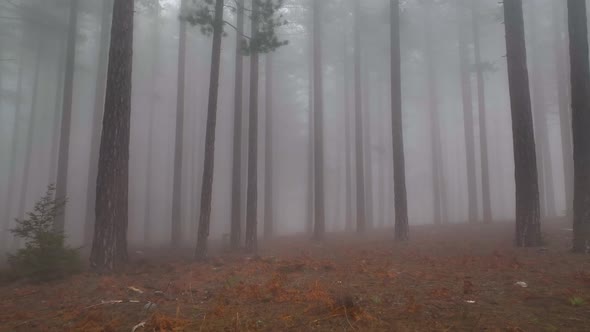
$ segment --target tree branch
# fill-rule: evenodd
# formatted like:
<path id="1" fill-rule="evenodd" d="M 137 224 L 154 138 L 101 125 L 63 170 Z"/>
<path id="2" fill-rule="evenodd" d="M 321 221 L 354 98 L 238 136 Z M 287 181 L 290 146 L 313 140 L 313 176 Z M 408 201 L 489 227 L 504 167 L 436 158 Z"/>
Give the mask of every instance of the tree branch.
<path id="1" fill-rule="evenodd" d="M 238 28 L 229 22 L 224 20 L 223 23 L 228 25 L 233 28 L 236 32 L 238 32 Z M 248 36 L 243 34 L 242 32 L 241 35 L 241 36 L 248 39 L 250 39 L 252 38 Z"/>

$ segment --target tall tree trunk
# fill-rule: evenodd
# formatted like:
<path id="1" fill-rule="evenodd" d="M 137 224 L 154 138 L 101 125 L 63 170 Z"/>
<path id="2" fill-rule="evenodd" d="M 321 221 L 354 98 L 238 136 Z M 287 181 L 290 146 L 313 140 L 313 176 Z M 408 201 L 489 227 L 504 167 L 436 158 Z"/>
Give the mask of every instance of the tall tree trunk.
<path id="1" fill-rule="evenodd" d="M 113 8 L 112 4 L 112 0 L 105 0 L 103 4 L 100 45 L 99 43 L 98 65 L 95 89 L 94 107 L 90 148 L 88 181 L 86 197 L 86 208 L 84 238 L 84 243 L 91 243 L 94 224 L 94 206 L 96 198 L 96 180 L 98 169 L 98 154 L 102 124 L 102 119 L 104 108 L 105 96 L 106 90 L 105 90 L 107 74 L 108 60 L 108 50 L 110 34 L 111 12 Z"/>
<path id="2" fill-rule="evenodd" d="M 482 180 L 482 197 L 483 219 L 484 223 L 492 223 L 491 195 L 489 171 L 488 143 L 486 119 L 486 115 L 485 84 L 481 54 L 479 24 L 479 5 L 478 0 L 472 0 L 472 27 L 474 42 L 474 50 L 476 74 L 477 88 L 478 111 L 479 117 L 480 141 L 481 172 Z"/>
<path id="3" fill-rule="evenodd" d="M 436 69 L 434 63 L 433 37 L 432 24 L 432 4 L 426 4 L 426 11 L 426 51 L 428 75 L 428 94 L 430 121 L 431 144 L 432 166 L 433 201 L 434 224 L 442 224 L 445 220 L 442 196 L 444 195 L 443 188 L 442 155 L 440 125 L 438 110 Z"/>
<path id="4" fill-rule="evenodd" d="M 459 32 L 459 55 L 461 82 L 462 99 L 464 122 L 465 145 L 466 151 L 467 190 L 468 200 L 468 221 L 472 223 L 477 221 L 478 217 L 477 182 L 476 177 L 475 147 L 475 143 L 473 113 L 473 101 L 471 79 L 469 68 L 470 64 L 469 55 L 467 47 L 464 14 L 461 7 L 467 3 L 463 0 L 458 1 L 458 17 L 457 17 Z"/>
<path id="5" fill-rule="evenodd" d="M 306 217 L 306 234 L 313 234 L 314 220 L 314 132 L 314 82 L 313 83 L 314 76 L 313 55 L 314 57 L 313 48 L 313 38 L 309 38 L 309 51 L 308 86 L 308 128 L 307 171 L 307 180 Z M 313 17 L 311 17 L 309 24 L 311 29 L 313 29 Z"/>
<path id="6" fill-rule="evenodd" d="M 314 240 L 323 240 L 325 231 L 325 226 L 324 165 L 323 106 L 323 80 L 321 23 L 322 7 L 321 2 L 317 0 L 313 2 L 313 50 L 314 98 L 314 176 Z"/>
<path id="7" fill-rule="evenodd" d="M 150 101 L 148 119 L 149 124 L 148 127 L 147 136 L 146 177 L 145 184 L 146 184 L 144 204 L 144 245 L 149 246 L 152 239 L 152 223 L 153 215 L 152 210 L 155 202 L 152 201 L 153 163 L 153 148 L 155 137 L 155 130 L 154 125 L 158 100 L 157 94 L 159 93 L 157 84 L 158 80 L 158 70 L 160 59 L 159 53 L 160 51 L 160 7 L 158 2 L 155 7 L 153 14 L 154 21 L 152 25 L 151 37 L 152 39 L 151 80 Z"/>
<path id="8" fill-rule="evenodd" d="M 258 173 L 258 109 L 259 57 L 258 50 L 254 50 L 250 57 L 250 87 L 249 110 L 249 134 L 248 157 L 248 181 L 246 210 L 246 230 L 245 247 L 247 252 L 252 253 L 257 252 L 257 234 L 258 180 L 257 171 Z M 256 18 L 259 14 L 259 0 L 252 0 L 252 18 L 251 31 L 252 39 L 256 40 L 258 35 L 259 23 Z"/>
<path id="9" fill-rule="evenodd" d="M 567 78 L 568 74 L 568 63 L 567 59 L 568 53 L 562 33 L 564 30 L 563 23 L 564 15 L 559 15 L 564 13 L 562 2 L 552 1 L 552 15 L 554 36 L 553 41 L 555 68 L 555 75 L 557 84 L 558 106 L 560 126 L 563 167 L 564 171 L 565 209 L 565 213 L 568 218 L 571 218 L 573 214 L 573 163 L 572 130 L 571 112 L 569 102 L 568 89 L 569 83 Z"/>
<path id="10" fill-rule="evenodd" d="M 352 141 L 351 136 L 351 123 L 350 118 L 351 114 L 351 105 L 349 96 L 351 83 L 350 74 L 348 70 L 349 66 L 348 49 L 346 46 L 344 53 L 347 61 L 343 69 L 345 72 L 345 95 L 345 106 L 344 110 L 345 114 L 345 126 L 344 130 L 345 140 L 345 170 L 346 202 L 345 223 L 346 231 L 351 231 L 353 228 L 352 203 L 352 176 L 351 171 L 352 167 L 351 152 L 351 145 Z"/>
<path id="11" fill-rule="evenodd" d="M 537 246 L 541 244 L 539 197 L 535 144 L 526 55 L 525 37 L 522 4 L 522 0 L 504 0 L 504 13 L 506 34 L 506 45 L 512 122 L 515 174 L 516 202 L 516 246 L 525 247 Z"/>
<path id="12" fill-rule="evenodd" d="M 216 127 L 217 109 L 221 52 L 221 46 L 223 31 L 223 0 L 216 0 L 215 5 L 215 11 L 211 65 L 209 92 L 205 144 L 205 152 L 202 182 L 201 197 L 201 205 L 195 254 L 196 259 L 205 259 L 207 252 L 207 239 L 209 234 L 214 170 L 215 134 Z"/>
<path id="13" fill-rule="evenodd" d="M 241 228 L 242 211 L 241 202 L 242 199 L 241 194 L 242 182 L 241 178 L 242 130 L 243 76 L 243 57 L 241 48 L 243 39 L 244 27 L 244 0 L 237 0 L 237 22 L 236 45 L 235 63 L 234 96 L 234 123 L 232 179 L 232 195 L 230 243 L 232 249 L 236 250 L 240 247 L 242 229 Z"/>
<path id="14" fill-rule="evenodd" d="M 24 155 L 25 157 L 23 173 L 21 183 L 21 188 L 18 212 L 19 219 L 25 217 L 27 198 L 31 169 L 31 162 L 34 137 L 35 125 L 37 121 L 38 111 L 38 100 L 39 76 L 41 71 L 42 49 L 42 40 L 37 40 L 36 54 L 34 76 L 32 94 L 32 100 L 26 136 L 26 145 Z"/>
<path id="15" fill-rule="evenodd" d="M 552 217 L 556 216 L 556 211 L 553 180 L 553 170 L 551 160 L 551 155 L 549 137 L 549 126 L 547 120 L 547 113 L 544 86 L 545 80 L 543 73 L 543 59 L 540 57 L 543 52 L 538 43 L 537 32 L 538 27 L 536 19 L 536 6 L 531 2 L 530 24 L 531 32 L 530 34 L 532 50 L 531 57 L 532 66 L 531 79 L 533 119 L 537 145 L 537 165 L 540 178 L 539 177 L 541 212 L 542 216 Z"/>
<path id="16" fill-rule="evenodd" d="M 105 102 L 98 168 L 97 182 L 95 231 L 90 259 L 91 266 L 98 271 L 111 271 L 118 270 L 127 262 L 128 195 L 130 126 L 131 104 L 134 0 L 114 0 Z"/>
<path id="17" fill-rule="evenodd" d="M 52 126 L 51 151 L 49 166 L 49 182 L 55 184 L 57 175 L 58 153 L 60 137 L 60 123 L 62 111 L 63 99 L 65 63 L 65 40 L 59 41 L 60 54 L 58 58 L 58 62 L 56 76 L 56 83 L 54 111 Z"/>
<path id="18" fill-rule="evenodd" d="M 56 191 L 55 199 L 59 201 L 65 200 L 67 196 L 69 153 L 72 108 L 73 106 L 73 88 L 76 56 L 76 45 L 78 13 L 79 0 L 70 0 L 70 8 L 68 24 L 68 32 L 66 62 L 64 83 L 63 106 L 61 117 L 61 123 L 57 178 Z M 55 219 L 54 228 L 58 231 L 64 231 L 65 227 L 65 222 L 66 212 L 65 210 Z"/>
<path id="19" fill-rule="evenodd" d="M 267 240 L 273 235 L 274 231 L 273 194 L 273 141 L 273 118 L 272 114 L 273 110 L 273 100 L 272 96 L 273 92 L 273 81 L 272 77 L 273 73 L 273 58 L 271 53 L 267 53 L 265 59 L 265 113 L 266 117 L 265 138 L 265 192 L 265 200 L 264 205 L 265 209 L 264 218 L 264 236 Z"/>
<path id="20" fill-rule="evenodd" d="M 366 228 L 369 229 L 373 228 L 374 224 L 374 215 L 373 186 L 373 161 L 371 127 L 371 109 L 369 101 L 371 96 L 371 74 L 368 68 L 366 56 L 364 64 L 366 68 L 362 90 L 362 108 L 364 111 L 363 133 L 364 153 L 363 157 L 365 174 L 365 185 L 366 215 Z"/>
<path id="21" fill-rule="evenodd" d="M 357 217 L 357 232 L 362 233 L 366 232 L 366 215 L 365 188 L 363 150 L 363 128 L 362 109 L 361 64 L 361 52 L 360 31 L 361 27 L 360 16 L 360 0 L 352 0 L 354 3 L 354 75 L 355 117 L 355 149 L 356 171 L 356 195 Z"/>
<path id="22" fill-rule="evenodd" d="M 586 1 L 582 0 L 568 0 L 568 15 L 570 60 L 573 136 L 574 176 L 574 195 L 573 252 L 584 253 L 589 249 L 590 240 L 590 195 L 590 133 L 588 129 L 590 125 L 590 68 L 589 61 Z"/>
<path id="23" fill-rule="evenodd" d="M 174 248 L 180 246 L 182 239 L 182 182 L 184 138 L 184 119 L 185 97 L 186 40 L 187 32 L 186 22 L 180 19 L 179 26 L 179 36 L 177 72 L 177 97 L 175 137 L 174 160 L 173 189 L 172 209 L 171 232 L 171 244 Z M 186 8 L 186 0 L 181 0 L 181 12 Z"/>
<path id="24" fill-rule="evenodd" d="M 18 121 L 22 114 L 22 95 L 24 72 L 25 68 L 22 57 L 22 48 L 21 51 L 21 55 L 19 58 L 19 65 L 17 83 L 17 94 L 15 104 L 15 111 L 13 125 L 13 135 L 11 145 L 9 174 L 8 193 L 4 207 L 2 221 L 4 226 L 2 230 L 2 243 L 5 244 L 3 248 L 7 248 L 8 244 L 7 238 L 8 238 L 12 217 L 10 213 L 12 209 L 14 197 L 13 193 L 16 193 L 16 180 L 17 158 L 19 143 L 19 138 Z M 38 85 L 36 81 L 34 85 Z"/>

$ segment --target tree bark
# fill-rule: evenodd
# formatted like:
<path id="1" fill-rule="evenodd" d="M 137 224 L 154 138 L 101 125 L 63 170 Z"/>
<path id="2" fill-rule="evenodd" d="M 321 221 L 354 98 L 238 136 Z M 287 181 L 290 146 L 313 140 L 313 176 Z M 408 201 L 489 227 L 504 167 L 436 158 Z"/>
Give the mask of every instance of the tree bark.
<path id="1" fill-rule="evenodd" d="M 243 75 L 243 57 L 241 49 L 242 45 L 244 28 L 244 0 L 237 0 L 237 22 L 236 45 L 235 63 L 234 96 L 234 123 L 232 179 L 232 196 L 230 240 L 230 245 L 233 250 L 237 250 L 240 246 L 242 229 L 241 230 L 242 217 L 241 196 L 242 181 L 241 177 L 242 131 Z"/>
<path id="2" fill-rule="evenodd" d="M 313 53 L 314 95 L 313 99 L 314 103 L 314 222 L 314 240 L 323 240 L 325 231 L 324 180 L 324 148 L 323 125 L 323 77 L 322 54 L 322 40 L 321 36 L 322 32 L 321 26 L 322 6 L 320 1 L 313 1 Z"/>
<path id="3" fill-rule="evenodd" d="M 346 231 L 350 231 L 353 229 L 352 192 L 352 176 L 351 171 L 352 167 L 351 152 L 351 145 L 352 141 L 351 134 L 351 123 L 350 119 L 351 115 L 351 105 L 349 96 L 350 90 L 350 75 L 348 70 L 349 66 L 348 49 L 346 46 L 344 53 L 343 53 L 346 58 L 346 64 L 343 69 L 345 72 L 345 110 L 344 108 L 345 116 L 345 126 L 344 130 L 345 140 L 345 180 L 346 194 L 345 198 L 346 202 L 345 213 L 345 223 Z"/>
<path id="4" fill-rule="evenodd" d="M 354 3 L 354 79 L 355 112 L 355 145 L 356 177 L 356 195 L 357 217 L 357 233 L 364 233 L 366 230 L 366 215 L 365 188 L 363 150 L 363 133 L 362 104 L 361 71 L 361 52 L 360 31 L 361 27 L 360 16 L 360 0 L 352 0 Z"/>
<path id="5" fill-rule="evenodd" d="M 96 190 L 95 186 L 98 169 L 98 154 L 102 124 L 102 118 L 104 109 L 108 61 L 108 50 L 110 34 L 111 12 L 113 8 L 112 4 L 112 0 L 104 0 L 103 5 L 101 29 L 100 48 L 98 56 L 98 65 L 95 90 L 94 106 L 89 159 L 89 166 L 88 181 L 86 197 L 86 209 L 84 235 L 84 243 L 88 244 L 92 241 L 94 222 L 94 206 L 96 198 Z"/>
<path id="6" fill-rule="evenodd" d="M 172 209 L 171 232 L 171 246 L 176 247 L 180 246 L 182 239 L 182 178 L 184 154 L 184 119 L 185 97 L 185 78 L 186 56 L 186 43 L 187 29 L 185 20 L 180 20 L 179 25 L 179 36 L 177 72 L 177 97 L 175 137 L 174 160 L 173 188 Z M 181 12 L 186 8 L 186 0 L 181 0 Z"/>
<path id="7" fill-rule="evenodd" d="M 472 26 L 474 42 L 474 50 L 476 74 L 477 88 L 478 111 L 479 117 L 480 141 L 481 172 L 482 180 L 482 197 L 483 219 L 484 223 L 491 223 L 493 218 L 491 206 L 491 195 L 489 169 L 488 144 L 486 117 L 485 83 L 481 55 L 479 24 L 479 6 L 477 0 L 472 0 Z"/>
<path id="8" fill-rule="evenodd" d="M 579 253 L 587 252 L 590 244 L 590 140 L 590 94 L 590 66 L 589 61 L 586 1 L 581 0 L 568 0 L 568 16 L 570 61 L 573 135 L 574 181 L 573 251 Z"/>
<path id="9" fill-rule="evenodd" d="M 433 202 L 434 223 L 438 225 L 446 222 L 445 209 L 445 204 L 443 200 L 444 193 L 443 178 L 443 170 L 440 125 L 438 110 L 437 89 L 436 83 L 437 83 L 436 71 L 434 63 L 433 37 L 432 24 L 432 4 L 426 4 L 426 49 L 425 49 L 427 61 L 428 79 L 428 96 L 430 120 L 431 144 L 432 166 Z"/>
<path id="10" fill-rule="evenodd" d="M 463 15 L 462 7 L 466 2 L 463 0 L 459 0 L 458 7 L 457 17 L 459 32 L 459 55 L 461 82 L 462 99 L 464 122 L 465 145 L 466 151 L 467 190 L 468 200 L 468 221 L 472 223 L 476 222 L 478 217 L 477 182 L 476 177 L 475 144 L 473 113 L 473 100 L 471 80 L 469 69 L 470 64 L 466 40 L 467 40 Z"/>
<path id="11" fill-rule="evenodd" d="M 216 0 L 215 5 L 215 14 L 214 23 L 211 67 L 208 105 L 205 144 L 205 153 L 201 194 L 201 205 L 198 229 L 197 234 L 197 243 L 195 253 L 196 259 L 202 259 L 206 258 L 207 250 L 207 239 L 209 234 L 214 171 L 215 135 L 216 128 L 217 108 L 221 52 L 221 46 L 223 31 L 223 0 Z"/>
<path id="12" fill-rule="evenodd" d="M 561 138 L 562 156 L 564 173 L 565 209 L 566 216 L 571 220 L 573 213 L 573 163 L 572 130 L 571 111 L 569 103 L 568 89 L 569 85 L 568 76 L 568 53 L 562 33 L 565 30 L 563 25 L 565 9 L 560 6 L 561 2 L 552 1 L 552 14 L 554 38 L 553 42 L 555 66 L 555 74 L 557 85 L 558 104 Z"/>
<path id="13" fill-rule="evenodd" d="M 128 191 L 130 126 L 131 104 L 134 0 L 114 0 L 109 56 L 103 125 L 99 155 L 96 202 L 95 209 L 96 213 L 94 237 L 90 259 L 91 266 L 96 270 L 109 272 L 118 270 L 127 262 Z"/>
<path id="14" fill-rule="evenodd" d="M 314 119 L 313 121 L 314 113 L 314 75 L 313 56 L 314 58 L 313 38 L 309 38 L 308 86 L 308 147 L 307 152 L 308 156 L 307 165 L 307 187 L 306 210 L 306 234 L 313 234 L 314 220 L 314 132 Z M 309 19 L 310 30 L 313 29 L 313 17 Z"/>
<path id="15" fill-rule="evenodd" d="M 249 110 L 249 134 L 248 157 L 248 179 L 246 215 L 246 232 L 245 247 L 247 252 L 252 253 L 257 252 L 258 246 L 257 235 L 258 219 L 257 221 L 258 193 L 258 112 L 259 56 L 258 51 L 254 50 L 250 57 L 250 87 Z M 258 34 L 259 23 L 256 16 L 259 15 L 259 0 L 253 0 L 252 5 L 252 15 L 251 34 L 254 41 Z"/>
<path id="16" fill-rule="evenodd" d="M 366 212 L 365 216 L 366 220 L 366 229 L 372 229 L 374 226 L 374 215 L 375 209 L 373 197 L 373 161 L 371 127 L 371 109 L 369 101 L 370 101 L 371 91 L 371 74 L 368 68 L 367 62 L 368 56 L 366 56 L 364 65 L 366 66 L 362 91 L 362 100 L 364 113 L 363 132 L 364 153 L 363 157 L 365 174 L 365 188 Z"/>
<path id="17" fill-rule="evenodd" d="M 391 61 L 391 107 L 392 129 L 393 165 L 394 187 L 395 227 L 395 241 L 407 241 L 409 234 L 407 200 L 405 167 L 405 160 L 403 134 L 402 92 L 401 81 L 401 56 L 400 33 L 400 17 L 399 0 L 391 0 L 390 7 Z"/>
<path id="18" fill-rule="evenodd" d="M 68 31 L 66 62 L 64 83 L 63 100 L 63 108 L 61 116 L 60 144 L 59 145 L 56 193 L 55 197 L 57 201 L 62 201 L 67 198 L 67 194 L 69 155 L 72 107 L 73 107 L 73 89 L 76 55 L 76 43 L 79 0 L 70 0 L 69 24 Z M 54 225 L 54 229 L 58 231 L 63 232 L 65 228 L 66 209 L 55 219 Z"/>
<path id="19" fill-rule="evenodd" d="M 265 199 L 264 205 L 265 209 L 264 218 L 264 238 L 268 239 L 273 236 L 274 230 L 273 192 L 273 136 L 273 100 L 272 96 L 273 92 L 273 57 L 271 53 L 267 53 L 265 57 L 265 113 L 266 117 L 265 134 L 265 191 L 264 189 Z"/>
<path id="20" fill-rule="evenodd" d="M 506 45 L 512 121 L 514 155 L 516 200 L 516 245 L 520 247 L 528 247 L 537 246 L 541 244 L 538 178 L 537 174 L 535 143 L 528 76 L 522 4 L 522 0 L 504 0 L 504 13 L 506 34 Z"/>

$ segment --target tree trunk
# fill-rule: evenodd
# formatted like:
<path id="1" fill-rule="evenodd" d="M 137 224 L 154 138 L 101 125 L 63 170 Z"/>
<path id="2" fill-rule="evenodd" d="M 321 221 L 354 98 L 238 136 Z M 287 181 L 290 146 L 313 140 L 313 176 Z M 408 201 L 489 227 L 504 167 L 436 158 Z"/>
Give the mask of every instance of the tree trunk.
<path id="1" fill-rule="evenodd" d="M 590 133 L 588 129 L 590 125 L 590 68 L 589 61 L 586 1 L 579 0 L 568 0 L 568 15 L 570 60 L 573 136 L 574 176 L 574 194 L 573 251 L 579 253 L 587 252 L 590 244 L 590 198 Z"/>
<path id="2" fill-rule="evenodd" d="M 177 100 L 175 137 L 174 160 L 173 189 L 172 209 L 171 232 L 171 246 L 175 247 L 179 247 L 182 241 L 182 181 L 184 138 L 184 119 L 185 97 L 185 75 L 186 53 L 186 43 L 187 29 L 185 21 L 180 20 L 179 25 L 179 41 L 177 71 Z M 186 0 L 181 0 L 181 11 L 185 9 L 186 5 Z"/>
<path id="3" fill-rule="evenodd" d="M 390 6 L 391 44 L 391 107 L 392 129 L 393 165 L 394 185 L 395 231 L 395 241 L 407 241 L 409 234 L 406 184 L 405 167 L 405 161 L 403 133 L 402 95 L 401 78 L 401 58 L 400 35 L 400 15 L 399 0 L 391 0 Z"/>
<path id="4" fill-rule="evenodd" d="M 366 229 L 372 229 L 374 225 L 374 215 L 373 186 L 373 162 L 371 129 L 371 109 L 369 101 L 371 95 L 370 91 L 371 87 L 371 74 L 368 69 L 367 60 L 368 56 L 366 56 L 364 65 L 366 66 L 364 80 L 362 91 L 362 108 L 364 111 L 363 133 L 364 153 L 363 157 L 365 174 L 365 188 L 366 212 L 365 216 L 366 220 Z"/>
<path id="5" fill-rule="evenodd" d="M 258 170 L 258 94 L 259 72 L 259 57 L 258 50 L 254 50 L 250 57 L 250 87 L 249 110 L 249 137 L 248 160 L 248 181 L 246 210 L 246 229 L 245 248 L 247 252 L 252 253 L 257 252 L 257 230 L 258 222 L 257 217 L 258 197 L 258 178 L 257 174 Z M 251 31 L 252 39 L 255 40 L 258 34 L 259 23 L 256 18 L 259 12 L 259 0 L 252 0 L 252 16 Z"/>
<path id="6" fill-rule="evenodd" d="M 526 55 L 525 37 L 522 4 L 522 0 L 504 0 L 504 10 L 507 58 L 512 122 L 515 174 L 516 202 L 516 246 L 525 247 L 537 246 L 541 244 L 539 197 L 535 144 Z"/>
<path id="7" fill-rule="evenodd" d="M 476 74 L 477 86 L 477 93 L 480 135 L 480 149 L 481 165 L 482 187 L 482 197 L 483 219 L 484 223 L 492 223 L 491 195 L 489 171 L 488 144 L 486 117 L 485 83 L 483 74 L 483 69 L 481 57 L 479 23 L 479 6 L 477 0 L 472 0 L 472 27 L 474 42 L 474 50 Z"/>
<path id="8" fill-rule="evenodd" d="M 426 52 L 428 72 L 428 94 L 430 121 L 432 166 L 433 202 L 434 224 L 442 224 L 445 220 L 443 208 L 444 205 L 442 196 L 444 195 L 443 188 L 442 155 L 440 125 L 438 110 L 437 89 L 436 83 L 437 83 L 436 71 L 434 63 L 434 59 L 433 40 L 431 4 L 426 4 L 426 47 L 425 52 Z"/>
<path id="9" fill-rule="evenodd" d="M 98 154 L 102 124 L 102 118 L 104 109 L 105 95 L 105 90 L 108 62 L 108 50 L 110 34 L 110 29 L 112 5 L 112 0 L 104 0 L 103 7 L 101 29 L 100 48 L 98 56 L 98 65 L 95 92 L 94 105 L 89 162 L 89 168 L 86 201 L 86 208 L 84 238 L 84 243 L 88 244 L 92 241 L 94 221 L 94 206 L 96 198 L 96 180 L 98 169 Z"/>
<path id="10" fill-rule="evenodd" d="M 314 178 L 314 240 L 323 240 L 325 231 L 324 180 L 324 148 L 323 125 L 323 77 L 322 54 L 322 40 L 321 36 L 322 32 L 321 26 L 322 6 L 320 1 L 313 1 L 313 54 L 314 98 Z"/>
<path id="11" fill-rule="evenodd" d="M 465 0 L 460 0 L 458 4 L 458 18 L 457 16 L 459 31 L 459 54 L 463 111 L 464 119 L 464 126 L 466 157 L 467 185 L 468 207 L 468 221 L 472 223 L 477 221 L 478 217 L 477 182 L 476 177 L 475 146 L 473 111 L 473 101 L 471 79 L 469 68 L 470 62 L 466 39 L 467 39 L 464 22 L 462 8 L 461 6 L 465 4 Z"/>
<path id="12" fill-rule="evenodd" d="M 362 101 L 361 74 L 361 52 L 360 31 L 361 27 L 360 16 L 360 0 L 352 0 L 354 3 L 354 75 L 355 117 L 355 139 L 356 181 L 357 230 L 357 232 L 362 233 L 366 232 L 366 214 L 364 170 L 363 149 Z"/>
<path id="13" fill-rule="evenodd" d="M 562 155 L 564 172 L 565 208 L 565 213 L 569 220 L 573 214 L 573 163 L 572 130 L 571 112 L 569 102 L 568 89 L 569 83 L 567 78 L 568 74 L 567 50 L 562 32 L 564 31 L 563 22 L 564 12 L 563 7 L 560 7 L 561 2 L 553 1 L 552 14 L 554 37 L 553 41 L 555 68 L 555 74 L 557 85 L 558 104 L 561 138 Z"/>
<path id="14" fill-rule="evenodd" d="M 306 206 L 307 210 L 306 221 L 306 234 L 313 234 L 314 220 L 314 132 L 314 119 L 313 121 L 314 113 L 314 72 L 313 59 L 314 55 L 313 50 L 313 38 L 309 38 L 310 43 L 309 44 L 308 93 L 308 148 L 307 152 L 308 156 L 307 165 L 307 191 Z M 309 24 L 311 29 L 313 29 L 313 17 L 311 17 Z"/>
<path id="15" fill-rule="evenodd" d="M 154 21 L 152 24 L 151 36 L 152 40 L 151 79 L 150 101 L 148 119 L 149 124 L 147 134 L 146 178 L 145 183 L 146 184 L 144 204 L 144 245 L 150 246 L 152 238 L 152 220 L 153 214 L 152 212 L 154 203 L 152 199 L 153 148 L 155 136 L 155 130 L 154 125 L 158 102 L 157 94 L 159 93 L 157 84 L 158 70 L 160 59 L 159 53 L 160 51 L 160 8 L 158 3 L 155 8 L 153 13 Z"/>
<path id="16" fill-rule="evenodd" d="M 57 201 L 64 201 L 67 197 L 69 153 L 72 108 L 73 106 L 73 89 L 76 56 L 76 45 L 78 13 L 79 0 L 70 0 L 70 8 L 68 24 L 68 32 L 66 62 L 64 83 L 63 106 L 61 117 L 61 125 L 57 176 L 56 193 L 55 197 Z M 55 219 L 54 226 L 55 230 L 63 232 L 65 228 L 65 225 L 66 209 Z"/>
<path id="17" fill-rule="evenodd" d="M 352 202 L 352 178 L 351 170 L 352 166 L 351 153 L 351 123 L 350 118 L 351 108 L 349 95 L 350 91 L 350 77 L 348 69 L 349 67 L 348 48 L 346 47 L 344 52 L 346 59 L 346 64 L 343 69 L 345 72 L 345 98 L 345 126 L 344 130 L 345 140 L 345 170 L 346 202 L 345 223 L 346 231 L 350 231 L 353 229 Z"/>
<path id="18" fill-rule="evenodd" d="M 91 266 L 98 271 L 118 271 L 127 260 L 128 192 L 130 126 L 131 104 L 134 0 L 114 0 L 107 79 L 103 125 L 99 155 L 96 202 L 95 209 L 96 213 L 94 237 L 90 259 Z"/>
<path id="19" fill-rule="evenodd" d="M 60 55 L 58 59 L 56 78 L 56 83 L 54 111 L 52 126 L 51 151 L 49 166 L 49 182 L 55 184 L 57 173 L 57 164 L 60 135 L 60 122 L 62 110 L 63 100 L 65 61 L 65 39 L 59 42 Z"/>
<path id="20" fill-rule="evenodd" d="M 219 82 L 221 46 L 223 31 L 223 0 L 216 0 L 215 5 L 215 12 L 211 67 L 206 130 L 205 145 L 205 152 L 202 182 L 201 197 L 201 205 L 195 254 L 196 259 L 205 259 L 207 252 L 207 239 L 209 234 L 214 170 L 215 135 L 217 112 L 217 105 Z"/>
<path id="21" fill-rule="evenodd" d="M 242 130 L 243 76 L 243 57 L 241 49 L 242 45 L 244 29 L 244 0 L 237 0 L 237 23 L 236 46 L 235 63 L 234 96 L 234 120 L 233 153 L 232 180 L 232 195 L 230 243 L 232 249 L 236 250 L 240 247 L 242 230 L 241 227 L 242 220 L 241 194 L 242 182 L 241 178 Z"/>
<path id="22" fill-rule="evenodd" d="M 273 141 L 272 143 L 273 135 L 273 119 L 272 115 L 273 109 L 273 101 L 272 96 L 273 83 L 272 74 L 273 66 L 272 53 L 267 53 L 265 59 L 265 113 L 266 117 L 265 138 L 265 200 L 264 205 L 265 209 L 264 218 L 264 236 L 266 240 L 273 236 L 274 230 L 273 197 Z"/>

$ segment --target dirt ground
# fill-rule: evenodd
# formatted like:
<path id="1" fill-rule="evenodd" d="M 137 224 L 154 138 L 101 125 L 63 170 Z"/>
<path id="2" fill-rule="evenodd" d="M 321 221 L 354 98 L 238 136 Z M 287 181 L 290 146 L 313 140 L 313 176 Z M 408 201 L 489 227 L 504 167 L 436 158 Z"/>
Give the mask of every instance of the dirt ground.
<path id="1" fill-rule="evenodd" d="M 160 252 L 157 258 L 147 253 L 146 258 L 134 257 L 132 265 L 124 275 L 102 276 L 86 273 L 61 281 L 38 285 L 21 282 L 0 285 L 0 331 L 133 331 L 218 331 L 539 331 L 590 331 L 590 255 L 572 255 L 568 251 L 571 234 L 568 226 L 556 222 L 543 225 L 546 248 L 516 249 L 512 246 L 513 224 L 428 226 L 412 227 L 410 243 L 399 245 L 393 243 L 391 229 L 377 231 L 361 239 L 355 239 L 353 234 L 331 234 L 321 246 L 302 236 L 283 237 L 262 245 L 259 257 L 219 252 L 206 263 L 193 263 L 188 257 L 172 259 Z"/>

